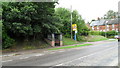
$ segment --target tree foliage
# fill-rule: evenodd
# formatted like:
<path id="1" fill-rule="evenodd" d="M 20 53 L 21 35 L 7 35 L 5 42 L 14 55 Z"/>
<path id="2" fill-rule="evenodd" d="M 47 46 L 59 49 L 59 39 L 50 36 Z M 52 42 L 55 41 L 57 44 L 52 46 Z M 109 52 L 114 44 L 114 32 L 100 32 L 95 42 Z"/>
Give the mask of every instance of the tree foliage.
<path id="1" fill-rule="evenodd" d="M 55 8 L 54 2 L 47 2 L 49 3 L 45 2 L 46 3 L 42 2 L 11 2 L 9 3 L 7 4 L 9 5 L 3 5 L 3 23 L 6 29 L 9 30 L 9 33 L 12 33 L 19 36 L 24 36 L 28 35 L 26 36 L 34 35 L 38 33 L 42 33 L 43 34 L 47 33 L 56 32 L 58 31 L 58 28 L 57 27 L 59 23 L 56 22 L 59 21 L 59 18 L 57 21 L 57 19 L 54 14 L 54 6 Z"/>
<path id="2" fill-rule="evenodd" d="M 63 25 L 63 27 L 60 27 L 61 34 L 62 32 L 66 37 L 70 37 L 71 24 L 70 23 L 70 10 L 63 8 L 56 8 L 55 14 L 59 17 L 60 17 L 61 21 Z"/>
<path id="3" fill-rule="evenodd" d="M 65 37 L 69 37 L 70 39 L 71 29 L 71 11 L 69 9 L 63 8 L 56 8 L 55 14 L 59 16 L 61 19 L 62 23 L 64 27 L 61 27 L 60 29 L 62 33 L 63 33 Z M 77 24 L 77 27 L 78 31 L 77 35 L 88 35 L 88 32 L 89 30 L 86 25 L 84 21 L 81 16 L 80 14 L 79 16 L 79 14 L 75 9 L 72 13 L 72 22 L 73 24 Z M 73 33 L 74 33 L 74 32 L 73 31 Z"/>
<path id="4" fill-rule="evenodd" d="M 55 7 L 55 2 L 5 2 L 3 3 L 2 4 L 2 20 L 3 28 L 2 30 L 3 34 L 2 38 L 3 40 L 3 44 L 4 48 L 11 47 L 8 45 L 12 45 L 15 41 L 19 39 L 19 40 L 23 39 L 21 40 L 38 39 L 36 38 L 44 39 L 48 34 L 53 33 L 62 33 L 66 36 L 64 37 L 70 37 L 71 32 L 71 28 L 70 19 L 71 11 L 68 9 L 64 8 L 60 8 L 54 9 Z M 85 24 L 85 23 L 81 16 L 75 9 L 72 13 L 73 17 L 72 22 L 73 24 L 77 24 L 78 31 L 77 35 L 88 35 L 88 32 L 89 30 Z M 7 42 L 8 44 L 5 43 Z"/>
<path id="5" fill-rule="evenodd" d="M 105 19 L 109 19 L 118 18 L 118 12 L 112 11 L 114 10 L 109 10 L 104 16 Z"/>
<path id="6" fill-rule="evenodd" d="M 60 32 L 59 28 L 61 24 L 60 22 L 60 18 L 54 14 L 55 10 L 54 11 L 55 6 L 55 2 L 8 2 L 6 3 L 2 3 L 2 10 L 3 10 L 2 14 L 3 22 L 2 21 L 4 28 L 3 26 L 3 31 L 5 30 L 6 33 L 9 37 L 14 38 L 22 38 L 23 40 L 27 38 L 27 39 L 32 37 L 33 38 L 34 36 L 34 40 L 36 38 L 45 38 L 46 35 L 50 33 L 56 33 Z M 5 38 L 7 37 L 3 37 L 3 39 Z M 38 36 L 40 37 L 37 37 Z"/>

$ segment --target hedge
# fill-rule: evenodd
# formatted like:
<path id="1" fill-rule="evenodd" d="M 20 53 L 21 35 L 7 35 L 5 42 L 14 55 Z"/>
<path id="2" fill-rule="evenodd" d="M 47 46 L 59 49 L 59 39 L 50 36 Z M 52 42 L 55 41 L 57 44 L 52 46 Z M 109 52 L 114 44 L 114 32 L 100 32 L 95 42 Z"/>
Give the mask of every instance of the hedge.
<path id="1" fill-rule="evenodd" d="M 99 31 L 90 31 L 89 34 L 92 35 L 100 35 L 105 36 L 106 33 L 107 37 L 115 37 L 113 36 L 118 35 L 118 32 L 114 31 L 101 32 Z"/>

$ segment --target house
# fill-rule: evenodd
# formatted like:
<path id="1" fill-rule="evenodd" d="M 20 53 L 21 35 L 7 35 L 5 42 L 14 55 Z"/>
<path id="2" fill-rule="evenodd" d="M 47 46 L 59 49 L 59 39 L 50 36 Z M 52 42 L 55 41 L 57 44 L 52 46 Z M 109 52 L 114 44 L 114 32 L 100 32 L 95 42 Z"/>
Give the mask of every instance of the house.
<path id="1" fill-rule="evenodd" d="M 118 18 L 114 19 L 102 19 L 94 21 L 93 20 L 90 24 L 91 29 L 94 31 L 103 31 L 103 32 L 115 30 L 117 33 L 118 31 L 119 30 L 120 30 L 119 26 L 120 28 L 120 24 L 118 22 Z M 119 29 L 118 29 L 118 28 L 119 28 Z"/>

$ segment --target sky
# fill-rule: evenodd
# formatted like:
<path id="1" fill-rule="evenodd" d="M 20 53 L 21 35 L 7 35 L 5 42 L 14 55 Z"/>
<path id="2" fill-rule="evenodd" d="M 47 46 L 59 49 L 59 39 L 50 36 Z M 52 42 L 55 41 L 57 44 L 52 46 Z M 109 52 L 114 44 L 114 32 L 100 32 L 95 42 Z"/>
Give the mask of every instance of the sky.
<path id="1" fill-rule="evenodd" d="M 103 17 L 105 13 L 107 13 L 108 10 L 118 11 L 118 3 L 120 0 L 59 0 L 59 2 L 58 0 L 59 4 L 55 6 L 57 7 L 55 8 L 62 7 L 70 9 L 72 4 L 72 10 L 77 10 L 82 17 L 85 21 L 85 22 L 89 22 L 93 19 L 97 19 L 99 17 Z"/>

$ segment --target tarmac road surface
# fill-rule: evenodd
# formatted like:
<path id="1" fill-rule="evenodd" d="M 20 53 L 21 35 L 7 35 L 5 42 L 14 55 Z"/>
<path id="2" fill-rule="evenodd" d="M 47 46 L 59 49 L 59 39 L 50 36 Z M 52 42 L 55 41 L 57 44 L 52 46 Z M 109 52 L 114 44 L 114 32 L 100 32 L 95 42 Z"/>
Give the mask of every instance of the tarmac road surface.
<path id="1" fill-rule="evenodd" d="M 5 66 L 53 66 L 51 67 L 58 66 L 117 66 L 118 64 L 118 41 L 110 41 L 108 42 L 95 45 L 80 47 L 68 49 L 56 50 L 48 52 L 34 54 L 33 56 L 29 57 L 27 56 L 29 55 L 23 56 L 22 57 L 20 56 L 14 57 L 10 60 L 11 59 L 7 60 L 2 60 L 2 65 Z"/>

